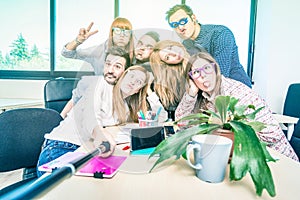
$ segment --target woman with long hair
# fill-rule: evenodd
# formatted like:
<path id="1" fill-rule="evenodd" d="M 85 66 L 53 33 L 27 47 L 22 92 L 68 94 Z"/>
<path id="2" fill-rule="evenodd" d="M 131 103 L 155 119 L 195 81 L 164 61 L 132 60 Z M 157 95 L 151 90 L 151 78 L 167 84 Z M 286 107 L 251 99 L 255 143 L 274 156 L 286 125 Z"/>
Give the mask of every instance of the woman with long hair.
<path id="1" fill-rule="evenodd" d="M 179 42 L 168 40 L 163 40 L 156 44 L 150 58 L 150 63 L 154 78 L 153 90 L 158 96 L 162 104 L 166 110 L 174 111 L 181 99 L 185 91 L 186 84 L 185 75 L 187 73 L 186 68 L 187 63 L 190 56 L 183 45 Z"/>
<path id="2" fill-rule="evenodd" d="M 103 76 L 99 76 L 96 85 L 92 85 L 74 106 L 69 113 L 67 118 L 66 118 L 55 128 L 48 134 L 45 134 L 45 142 L 44 142 L 37 166 L 40 166 L 53 160 L 68 152 L 73 152 L 81 146 L 84 145 L 87 147 L 97 147 L 101 142 L 106 141 L 110 143 L 110 149 L 107 153 L 100 155 L 105 157 L 110 156 L 113 152 L 116 144 L 112 136 L 102 127 L 117 125 L 127 122 L 137 121 L 137 112 L 141 109 L 144 113 L 149 109 L 147 101 L 148 101 L 151 108 L 159 107 L 162 104 L 154 105 L 147 96 L 148 85 L 152 83 L 151 73 L 142 67 L 140 66 L 131 66 L 122 75 L 116 85 L 109 84 L 105 81 Z M 42 176 L 42 172 L 37 171 L 38 176 Z M 162 111 L 162 117 L 165 116 Z"/>
<path id="3" fill-rule="evenodd" d="M 141 109 L 145 114 L 147 110 L 151 110 L 155 113 L 162 106 L 157 97 L 156 94 L 152 93 L 150 89 L 149 89 L 151 84 L 153 80 L 153 76 L 152 73 L 147 71 L 144 67 L 136 65 L 130 67 L 124 72 L 115 86 L 113 90 L 113 112 L 117 114 L 117 118 L 121 124 L 127 122 L 138 122 L 138 118 L 137 114 Z M 162 108 L 158 120 L 161 122 L 165 121 L 167 117 L 167 112 Z M 136 90 L 129 90 L 134 86 L 141 86 Z M 140 80 L 136 80 L 135 76 L 136 77 L 140 77 Z M 145 77 L 145 81 L 141 81 L 143 77 Z M 128 93 L 127 91 L 132 91 L 132 93 Z"/>
<path id="4" fill-rule="evenodd" d="M 82 60 L 87 62 L 91 64 L 91 65 L 94 70 L 95 75 L 103 75 L 103 68 L 107 51 L 113 46 L 117 46 L 122 48 L 130 55 L 130 59 L 131 63 L 133 59 L 134 45 L 134 41 L 132 33 L 132 24 L 127 18 L 118 17 L 114 19 L 111 25 L 108 38 L 104 43 L 83 49 L 77 47 L 83 43 L 91 36 L 97 33 L 99 31 L 91 31 L 93 24 L 92 22 L 87 28 L 81 28 L 76 38 L 64 46 L 61 53 L 63 57 Z"/>
<path id="5" fill-rule="evenodd" d="M 191 56 L 187 66 L 188 73 L 185 76 L 187 81 L 189 82 L 189 86 L 175 112 L 176 119 L 179 119 L 192 113 L 197 113 L 204 109 L 205 110 L 210 110 L 216 112 L 215 103 L 216 97 L 220 95 L 225 96 L 231 96 L 239 99 L 237 106 L 238 105 L 252 105 L 256 108 L 265 107 L 255 115 L 255 121 L 259 121 L 267 125 L 263 130 L 257 133 L 258 137 L 270 147 L 279 152 L 295 160 L 299 160 L 297 156 L 287 140 L 287 139 L 278 123 L 273 116 L 271 111 L 264 99 L 260 97 L 257 93 L 246 85 L 238 81 L 225 77 L 221 74 L 219 65 L 213 57 L 208 53 L 202 52 Z M 245 112 L 251 112 L 250 108 L 249 110 Z"/>

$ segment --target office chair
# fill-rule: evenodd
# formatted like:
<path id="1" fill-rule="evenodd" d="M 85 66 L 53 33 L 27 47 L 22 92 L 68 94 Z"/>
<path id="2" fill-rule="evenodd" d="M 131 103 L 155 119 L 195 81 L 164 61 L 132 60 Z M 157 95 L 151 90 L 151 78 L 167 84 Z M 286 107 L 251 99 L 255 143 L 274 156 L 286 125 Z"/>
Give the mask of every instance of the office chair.
<path id="1" fill-rule="evenodd" d="M 293 83 L 295 84 L 291 84 L 288 89 L 284 104 L 283 113 L 283 115 L 285 115 L 294 117 L 299 118 L 300 116 L 300 106 L 299 102 L 300 96 L 300 83 Z"/>
<path id="2" fill-rule="evenodd" d="M 57 78 L 59 79 L 50 80 L 45 84 L 44 89 L 44 96 L 45 108 L 48 108 L 53 109 L 60 113 L 63 109 L 68 101 L 70 100 L 72 96 L 72 92 L 73 88 L 75 88 L 79 80 L 78 78 L 73 79 Z"/>
<path id="3" fill-rule="evenodd" d="M 283 111 L 283 115 L 298 118 L 300 117 L 300 105 L 298 102 L 300 98 L 300 83 L 294 83 L 290 85 L 289 85 L 288 89 L 284 103 Z M 284 121 L 279 121 L 279 123 L 283 125 L 282 129 L 286 136 L 290 139 L 290 134 L 287 132 L 292 133 L 294 132 L 294 128 L 295 126 L 291 124 L 289 125 L 288 126 L 288 122 Z"/>
<path id="4" fill-rule="evenodd" d="M 285 115 L 293 117 L 300 118 L 300 105 L 299 101 L 300 97 L 300 83 L 294 83 L 289 86 L 284 103 L 283 111 L 283 115 Z M 298 120 L 298 122 L 294 127 L 293 135 L 292 136 L 290 142 L 291 145 L 295 151 L 298 157 L 300 158 L 300 120 Z"/>
<path id="5" fill-rule="evenodd" d="M 290 143 L 298 157 L 300 160 L 300 119 L 297 124 L 295 126 L 293 134 L 291 138 Z"/>
<path id="6" fill-rule="evenodd" d="M 54 127 L 58 126 L 62 118 L 59 113 L 51 109 L 39 108 L 23 108 L 21 109 L 15 109 L 6 111 L 0 114 L 0 172 L 6 172 L 24 168 L 23 173 L 23 180 L 0 190 L 0 195 L 10 190 L 34 180 L 37 178 L 36 171 L 36 166 L 41 149 L 42 144 L 44 140 L 44 134 L 51 132 Z"/>

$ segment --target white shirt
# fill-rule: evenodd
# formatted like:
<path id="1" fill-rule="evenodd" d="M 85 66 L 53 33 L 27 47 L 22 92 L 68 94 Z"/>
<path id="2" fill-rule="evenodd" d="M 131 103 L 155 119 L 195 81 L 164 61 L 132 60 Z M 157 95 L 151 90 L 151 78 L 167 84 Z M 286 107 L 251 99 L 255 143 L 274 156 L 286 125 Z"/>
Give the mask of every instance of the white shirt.
<path id="1" fill-rule="evenodd" d="M 91 85 L 87 89 L 85 94 L 81 98 L 74 106 L 71 110 L 66 118 L 61 122 L 59 126 L 53 129 L 50 133 L 45 135 L 46 139 L 56 140 L 68 142 L 79 145 L 82 145 L 84 142 L 89 140 L 92 136 L 93 129 L 97 126 L 109 126 L 118 124 L 117 118 L 113 116 L 112 112 L 113 108 L 112 105 L 112 99 L 113 85 L 109 84 L 105 81 L 103 76 L 99 76 L 96 84 Z"/>

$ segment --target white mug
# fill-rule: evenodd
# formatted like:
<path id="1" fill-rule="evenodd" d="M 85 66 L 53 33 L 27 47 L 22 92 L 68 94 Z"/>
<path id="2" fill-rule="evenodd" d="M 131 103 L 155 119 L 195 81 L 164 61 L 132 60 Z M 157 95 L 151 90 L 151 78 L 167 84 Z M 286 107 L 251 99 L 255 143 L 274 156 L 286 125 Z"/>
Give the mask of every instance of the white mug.
<path id="1" fill-rule="evenodd" d="M 229 157 L 232 144 L 231 140 L 225 137 L 216 135 L 204 134 L 206 135 L 196 135 L 192 137 L 192 142 L 187 147 L 187 161 L 190 166 L 196 170 L 196 176 L 200 179 L 207 182 L 216 183 L 222 182 L 224 179 Z M 190 157 L 193 150 L 194 154 L 194 164 L 191 163 Z"/>

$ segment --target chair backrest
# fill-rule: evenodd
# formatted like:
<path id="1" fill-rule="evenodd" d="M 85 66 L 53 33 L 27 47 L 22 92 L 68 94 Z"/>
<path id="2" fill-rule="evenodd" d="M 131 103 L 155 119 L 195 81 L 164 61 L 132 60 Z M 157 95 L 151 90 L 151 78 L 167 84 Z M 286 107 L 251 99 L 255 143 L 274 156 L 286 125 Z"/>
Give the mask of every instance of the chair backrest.
<path id="1" fill-rule="evenodd" d="M 298 157 L 300 160 L 300 119 L 295 126 L 294 131 L 292 137 L 290 141 L 290 143 Z"/>
<path id="2" fill-rule="evenodd" d="M 37 163 L 39 155 L 41 151 L 41 147 L 44 140 L 44 133 L 50 133 L 53 128 L 59 125 L 62 118 L 59 113 L 51 109 L 39 108 L 24 108 L 22 109 L 15 109 L 6 111 L 0 114 L 0 172 L 2 172 L 29 167 L 35 167 Z"/>
<path id="3" fill-rule="evenodd" d="M 68 79 L 60 78 L 58 79 L 50 80 L 45 84 L 44 89 L 44 99 L 45 107 L 48 108 L 53 109 L 60 113 L 63 109 L 67 102 L 71 99 L 72 95 L 72 91 L 76 86 L 79 80 L 80 79 Z"/>
<path id="4" fill-rule="evenodd" d="M 293 83 L 295 84 L 291 84 L 288 89 L 284 104 L 283 114 L 286 115 L 299 118 L 300 116 L 300 105 L 299 101 L 300 97 L 300 83 Z"/>

